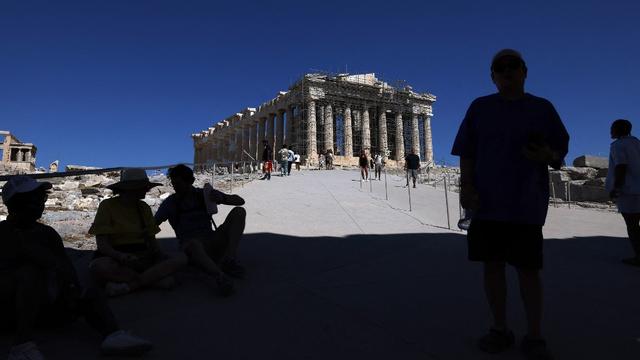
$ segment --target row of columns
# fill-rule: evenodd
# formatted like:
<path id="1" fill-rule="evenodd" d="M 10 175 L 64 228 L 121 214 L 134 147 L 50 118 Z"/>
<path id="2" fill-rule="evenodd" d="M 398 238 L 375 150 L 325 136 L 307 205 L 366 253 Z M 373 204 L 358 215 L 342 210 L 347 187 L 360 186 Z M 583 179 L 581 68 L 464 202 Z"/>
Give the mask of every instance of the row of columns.
<path id="1" fill-rule="evenodd" d="M 288 108 L 239 123 L 222 125 L 217 130 L 222 130 L 207 139 L 203 147 L 197 149 L 196 162 L 205 162 L 212 159 L 238 161 L 244 159 L 246 153 L 260 162 L 263 148 L 262 143 L 266 139 L 273 147 L 272 157 L 284 143 L 290 144 L 293 137 L 293 123 L 303 121 L 302 116 L 296 119 L 293 108 Z M 317 133 L 319 126 L 323 129 L 322 150 L 334 149 L 334 110 L 331 103 L 318 108 L 314 100 L 307 102 L 306 123 L 306 133 L 302 134 L 306 141 L 306 148 L 295 149 L 304 153 L 309 160 L 316 160 L 318 153 Z M 348 105 L 343 111 L 344 157 L 359 156 L 354 153 L 354 121 L 360 124 L 360 133 L 362 140 L 362 148 L 371 151 L 371 122 L 369 109 L 365 105 L 362 111 L 353 111 Z M 419 114 L 413 113 L 411 117 L 411 134 L 410 139 L 412 148 L 425 161 L 433 161 L 432 135 L 429 116 L 424 116 L 424 131 L 425 149 L 420 149 Z M 392 156 L 397 160 L 403 160 L 405 156 L 404 122 L 402 112 L 395 112 L 395 152 Z M 386 159 L 388 146 L 387 109 L 383 109 L 379 114 L 378 129 L 378 150 Z M 297 131 L 302 128 L 298 124 Z"/>
<path id="2" fill-rule="evenodd" d="M 430 117 L 424 116 L 425 150 L 421 152 L 420 145 L 419 114 L 413 112 L 411 120 L 411 145 L 416 154 L 422 154 L 422 160 L 433 162 L 432 136 L 430 122 Z M 307 103 L 307 143 L 306 152 L 309 157 L 315 159 L 318 152 L 318 145 L 316 141 L 317 129 L 316 104 L 314 100 Z M 320 108 L 320 116 L 324 132 L 324 144 L 323 149 L 334 149 L 333 110 L 331 104 Z M 348 105 L 344 110 L 344 156 L 348 157 L 353 156 L 353 137 L 352 110 Z M 402 112 L 398 111 L 395 118 L 395 128 L 396 132 L 395 143 L 395 160 L 403 160 L 405 156 L 404 147 L 404 128 Z M 378 124 L 378 144 L 381 155 L 386 159 L 388 147 L 388 135 L 386 111 L 384 108 L 380 113 Z M 371 151 L 371 135 L 369 109 L 365 106 L 361 114 L 362 148 Z"/>

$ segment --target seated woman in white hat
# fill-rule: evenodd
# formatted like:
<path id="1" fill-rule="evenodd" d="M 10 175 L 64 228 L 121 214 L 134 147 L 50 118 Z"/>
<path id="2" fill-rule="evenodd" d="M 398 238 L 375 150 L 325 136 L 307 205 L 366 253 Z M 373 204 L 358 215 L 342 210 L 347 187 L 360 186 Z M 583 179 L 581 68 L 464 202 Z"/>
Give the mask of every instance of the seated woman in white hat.
<path id="1" fill-rule="evenodd" d="M 106 284 L 107 295 L 115 296 L 127 293 L 142 287 L 153 286 L 168 288 L 175 286 L 175 279 L 170 275 L 187 264 L 187 258 L 183 253 L 174 257 L 169 257 L 161 251 L 155 238 L 160 229 L 155 223 L 151 208 L 142 200 L 149 189 L 162 184 L 150 182 L 144 170 L 133 168 L 122 170 L 120 181 L 107 187 L 119 196 L 101 201 L 89 233 L 96 236 L 97 250 L 94 259 L 89 266 L 93 276 Z"/>

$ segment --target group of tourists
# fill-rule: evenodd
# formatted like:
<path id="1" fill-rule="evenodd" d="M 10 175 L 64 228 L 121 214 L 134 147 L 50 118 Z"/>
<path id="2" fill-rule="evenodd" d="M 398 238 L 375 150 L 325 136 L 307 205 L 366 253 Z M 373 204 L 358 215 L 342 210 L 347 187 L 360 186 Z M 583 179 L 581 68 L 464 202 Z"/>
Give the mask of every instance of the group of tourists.
<path id="1" fill-rule="evenodd" d="M 263 150 L 261 159 L 262 161 L 262 166 L 263 176 L 260 180 L 270 180 L 272 171 L 274 170 L 274 164 L 278 167 L 282 176 L 290 176 L 292 167 L 295 163 L 296 170 L 300 171 L 300 164 L 301 158 L 299 154 L 285 144 L 282 145 L 281 149 L 277 152 L 276 157 L 278 161 L 274 163 L 272 149 L 267 140 L 263 140 Z"/>
<path id="2" fill-rule="evenodd" d="M 213 279 L 221 296 L 233 295 L 234 289 L 233 278 L 243 278 L 246 270 L 237 262 L 237 251 L 245 226 L 244 199 L 237 195 L 229 195 L 214 189 L 208 183 L 202 188 L 194 187 L 194 172 L 184 164 L 170 168 L 168 174 L 175 192 L 163 201 L 155 215 L 147 204 L 142 200 L 149 189 L 162 184 L 150 182 L 144 170 L 134 168 L 122 170 L 120 181 L 109 186 L 115 196 L 101 202 L 89 232 L 96 237 L 97 247 L 88 268 L 91 277 L 89 284 L 81 285 L 72 262 L 65 252 L 63 242 L 56 230 L 39 222 L 51 185 L 47 182 L 39 182 L 27 176 L 14 176 L 2 187 L 2 198 L 9 211 L 7 219 L 0 224 L 0 327 L 7 327 L 15 333 L 15 341 L 9 355 L 10 360 L 44 358 L 33 340 L 33 332 L 37 325 L 63 326 L 81 316 L 104 337 L 99 349 L 106 355 L 141 355 L 153 348 L 150 342 L 121 329 L 106 301 L 105 296 L 119 296 L 144 288 L 153 287 L 170 289 L 177 285 L 173 274 L 190 263 Z M 170 256 L 162 250 L 154 236 L 160 231 L 159 224 L 168 220 L 180 242 L 180 253 Z M 212 215 L 217 213 L 219 203 L 234 206 L 220 227 L 213 222 Z"/>

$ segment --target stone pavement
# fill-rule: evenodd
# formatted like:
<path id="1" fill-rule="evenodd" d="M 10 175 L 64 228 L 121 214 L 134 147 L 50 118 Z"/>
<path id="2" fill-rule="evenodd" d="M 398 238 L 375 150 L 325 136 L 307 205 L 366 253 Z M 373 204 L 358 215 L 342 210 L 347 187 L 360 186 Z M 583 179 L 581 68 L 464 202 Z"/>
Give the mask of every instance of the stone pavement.
<path id="1" fill-rule="evenodd" d="M 110 300 L 124 327 L 152 340 L 156 346 L 146 359 L 444 359 L 522 359 L 516 348 L 496 357 L 476 351 L 473 339 L 485 332 L 490 319 L 481 284 L 481 265 L 467 262 L 464 232 L 448 230 L 443 191 L 422 185 L 411 192 L 411 212 L 403 178 L 387 177 L 387 201 L 383 181 L 359 183 L 357 171 L 296 171 L 289 177 L 273 176 L 271 181 L 256 181 L 234 191 L 247 199 L 248 224 L 241 249 L 241 259 L 250 273 L 247 279 L 237 282 L 237 295 L 226 299 L 218 297 L 207 279 L 188 269 L 179 275 L 183 285 L 171 292 L 150 290 Z M 557 359 L 640 359 L 640 301 L 640 270 L 619 264 L 619 259 L 630 254 L 623 223 L 618 214 L 596 211 L 558 208 L 551 210 L 545 232 L 545 333 Z M 81 322 L 71 328 L 55 333 L 41 333 L 39 344 L 50 359 L 96 359 L 99 338 Z M 514 272 L 509 272 L 509 318 L 517 335 L 522 336 L 525 325 Z M 172 231 L 165 223 L 161 235 L 164 246 L 176 249 Z M 448 194 L 452 228 L 458 219 L 457 196 Z M 9 340 L 4 336 L 0 340 L 0 358 Z M 220 224 L 227 209 L 216 217 Z M 85 263 L 88 254 L 79 254 Z"/>

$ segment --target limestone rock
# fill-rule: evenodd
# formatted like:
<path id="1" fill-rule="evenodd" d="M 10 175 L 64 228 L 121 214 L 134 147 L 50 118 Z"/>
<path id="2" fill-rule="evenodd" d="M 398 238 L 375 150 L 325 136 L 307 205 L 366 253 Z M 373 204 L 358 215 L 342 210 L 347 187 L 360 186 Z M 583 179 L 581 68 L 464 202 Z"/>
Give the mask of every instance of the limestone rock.
<path id="1" fill-rule="evenodd" d="M 571 179 L 572 180 L 584 180 L 596 178 L 598 172 L 595 168 L 581 167 L 566 167 L 561 170 L 566 171 Z"/>
<path id="2" fill-rule="evenodd" d="M 578 167 L 587 167 L 599 169 L 604 169 L 608 168 L 608 159 L 604 157 L 599 157 L 587 155 L 583 155 L 576 158 L 573 162 L 573 166 Z"/>
<path id="3" fill-rule="evenodd" d="M 65 191 L 75 190 L 79 188 L 80 184 L 80 182 L 76 181 L 65 181 L 65 182 L 59 185 L 58 186 L 59 189 Z"/>

